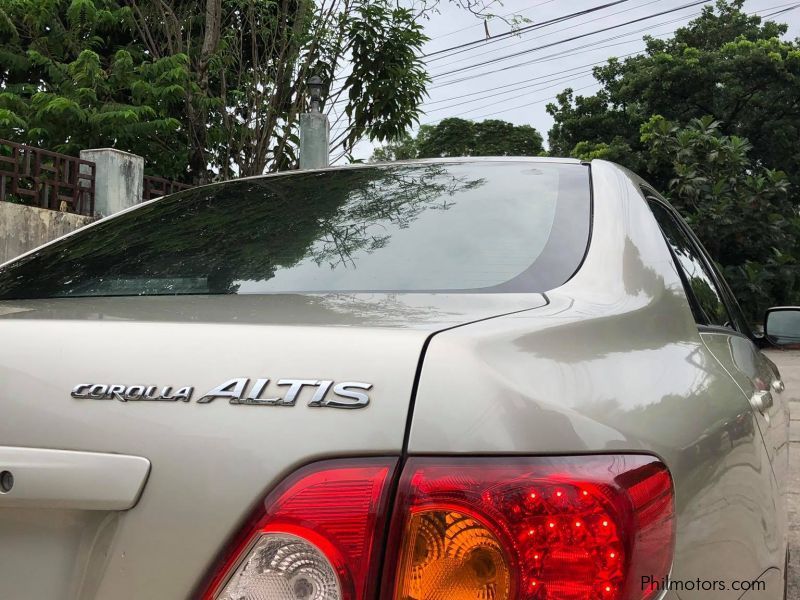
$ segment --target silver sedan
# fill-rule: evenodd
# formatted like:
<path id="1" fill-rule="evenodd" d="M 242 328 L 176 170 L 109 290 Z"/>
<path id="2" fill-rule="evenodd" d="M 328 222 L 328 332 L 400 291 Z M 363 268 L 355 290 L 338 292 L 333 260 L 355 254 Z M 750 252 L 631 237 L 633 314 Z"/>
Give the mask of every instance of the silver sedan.
<path id="1" fill-rule="evenodd" d="M 783 599 L 787 550 L 788 411 L 779 372 L 759 348 L 800 342 L 799 309 L 782 306 L 768 312 L 764 335 L 756 336 L 708 254 L 672 207 L 642 179 L 615 165 L 601 161 L 499 158 L 422 161 L 279 174 L 200 187 L 152 201 L 92 225 L 0 266 L 0 599 L 531 600 Z"/>

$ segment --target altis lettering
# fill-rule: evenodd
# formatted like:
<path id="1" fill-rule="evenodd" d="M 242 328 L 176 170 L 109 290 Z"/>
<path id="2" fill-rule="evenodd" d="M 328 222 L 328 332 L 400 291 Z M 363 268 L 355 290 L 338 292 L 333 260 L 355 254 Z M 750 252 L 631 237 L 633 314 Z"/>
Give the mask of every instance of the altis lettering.
<path id="1" fill-rule="evenodd" d="M 292 407 L 296 405 L 301 395 L 308 399 L 307 406 L 343 409 L 357 409 L 366 407 L 370 402 L 368 392 L 373 387 L 371 383 L 349 381 L 338 383 L 332 380 L 298 379 L 279 379 L 274 381 L 269 378 L 252 379 L 241 377 L 227 380 L 198 398 L 196 404 L 208 404 L 219 399 L 226 399 L 233 405 L 270 406 Z M 80 383 L 73 388 L 71 396 L 77 399 L 157 402 L 190 402 L 194 394 L 194 387 L 188 386 L 176 388 L 166 386 Z"/>

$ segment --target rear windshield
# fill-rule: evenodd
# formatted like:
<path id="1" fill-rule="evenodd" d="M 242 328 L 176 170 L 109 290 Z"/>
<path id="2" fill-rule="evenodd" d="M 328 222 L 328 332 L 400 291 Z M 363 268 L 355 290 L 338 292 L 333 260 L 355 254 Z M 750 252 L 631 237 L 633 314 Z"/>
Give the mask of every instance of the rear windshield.
<path id="1" fill-rule="evenodd" d="M 578 267 L 587 246 L 590 226 L 590 188 L 588 166 L 545 162 L 486 162 L 403 164 L 292 174 L 229 182 L 181 192 L 89 228 L 0 269 L 0 299 L 106 296 L 384 291 L 525 292 L 546 291 L 566 281 Z"/>

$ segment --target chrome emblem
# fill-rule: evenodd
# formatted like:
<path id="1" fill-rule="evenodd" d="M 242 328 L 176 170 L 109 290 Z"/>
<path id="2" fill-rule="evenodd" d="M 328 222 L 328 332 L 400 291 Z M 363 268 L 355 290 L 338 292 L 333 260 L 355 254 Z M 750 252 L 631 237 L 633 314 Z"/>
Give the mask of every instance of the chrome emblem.
<path id="1" fill-rule="evenodd" d="M 307 403 L 308 407 L 319 407 L 345 409 L 357 409 L 366 407 L 370 401 L 368 391 L 373 387 L 371 383 L 357 382 L 345 382 L 337 383 L 332 380 L 288 379 L 279 379 L 270 386 L 270 378 L 256 378 L 250 387 L 250 378 L 240 377 L 225 381 L 197 399 L 196 404 L 208 404 L 217 399 L 227 399 L 233 405 L 274 406 L 295 406 L 304 388 L 315 388 Z M 190 402 L 194 394 L 194 388 L 190 386 L 175 388 L 168 386 L 160 388 L 152 385 L 137 385 L 81 383 L 75 386 L 71 393 L 72 398 L 95 400 L 117 400 L 121 402 L 146 401 L 151 402 Z"/>

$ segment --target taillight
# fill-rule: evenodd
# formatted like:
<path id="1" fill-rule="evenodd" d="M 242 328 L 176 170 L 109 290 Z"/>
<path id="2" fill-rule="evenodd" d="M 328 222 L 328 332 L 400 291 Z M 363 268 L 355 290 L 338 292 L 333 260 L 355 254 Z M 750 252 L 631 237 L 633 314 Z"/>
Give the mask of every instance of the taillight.
<path id="1" fill-rule="evenodd" d="M 203 597 L 208 600 L 364 600 L 374 597 L 378 575 L 378 560 L 390 483 L 396 466 L 396 459 L 348 459 L 315 463 L 293 474 L 270 494 L 245 528 L 216 572 Z"/>
<path id="2" fill-rule="evenodd" d="M 649 600 L 658 590 L 641 585 L 643 575 L 655 582 L 668 575 L 672 561 L 674 517 L 672 483 L 667 469 L 655 458 L 636 455 L 555 458 L 410 458 L 404 469 L 394 511 L 388 564 L 395 567 L 384 580 L 384 597 L 399 600 L 599 600 L 610 599 Z"/>
<path id="3" fill-rule="evenodd" d="M 659 590 L 642 582 L 659 582 L 670 574 L 674 542 L 674 493 L 668 469 L 654 457 L 639 455 L 596 455 L 568 457 L 502 458 L 420 457 L 408 459 L 401 475 L 393 509 L 380 596 L 385 600 L 652 600 Z M 397 459 L 336 459 L 317 463 L 297 471 L 270 493 L 225 556 L 202 597 L 206 600 L 376 600 L 388 505 Z"/>

